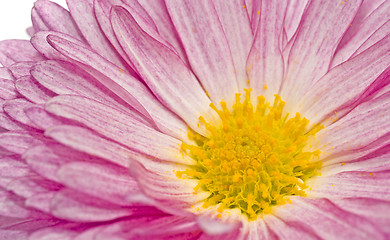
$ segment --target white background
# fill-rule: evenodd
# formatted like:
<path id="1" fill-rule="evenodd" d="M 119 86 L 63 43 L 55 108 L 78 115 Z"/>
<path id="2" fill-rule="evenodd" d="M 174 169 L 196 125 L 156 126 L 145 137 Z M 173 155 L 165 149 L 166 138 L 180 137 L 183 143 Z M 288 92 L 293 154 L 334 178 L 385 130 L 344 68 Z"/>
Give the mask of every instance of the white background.
<path id="1" fill-rule="evenodd" d="M 0 0 L 0 40 L 11 39 L 27 39 L 29 38 L 26 32 L 26 29 L 31 26 L 31 19 L 30 14 L 35 0 Z M 52 2 L 56 2 L 62 6 L 66 6 L 66 0 L 52 0 Z"/>

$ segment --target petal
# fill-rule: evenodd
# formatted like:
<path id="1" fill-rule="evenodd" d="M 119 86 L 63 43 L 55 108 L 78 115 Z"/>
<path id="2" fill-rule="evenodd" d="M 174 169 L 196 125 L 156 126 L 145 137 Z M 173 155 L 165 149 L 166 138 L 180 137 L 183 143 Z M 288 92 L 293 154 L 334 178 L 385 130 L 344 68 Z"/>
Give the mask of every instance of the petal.
<path id="1" fill-rule="evenodd" d="M 28 166 L 20 160 L 20 157 L 16 155 L 10 155 L 12 156 L 7 156 L 0 158 L 0 185 L 1 187 L 5 187 L 13 180 L 17 178 L 29 175 L 31 173 Z"/>
<path id="2" fill-rule="evenodd" d="M 363 94 L 365 90 L 372 86 L 376 90 L 376 85 L 381 86 L 387 82 L 385 76 L 378 78 L 390 65 L 390 60 L 389 56 L 390 50 L 388 47 L 390 43 L 390 35 L 389 35 L 363 53 L 334 68 L 316 83 L 305 95 L 300 102 L 303 108 L 302 114 L 313 122 L 316 123 L 333 114 L 335 110 L 338 118 L 342 115 L 340 110 L 344 108 L 347 111 L 351 109 Z M 336 112 L 340 112 L 338 116 Z"/>
<path id="3" fill-rule="evenodd" d="M 49 113 L 45 110 L 43 106 L 37 105 L 33 105 L 35 106 L 28 107 L 24 109 L 24 111 L 26 115 L 36 127 L 37 128 L 41 130 L 45 130 L 53 126 L 60 125 L 66 122 L 70 124 L 71 122 L 58 117 Z"/>
<path id="4" fill-rule="evenodd" d="M 139 27 L 132 16 L 124 9 L 119 7 L 115 7 L 112 12 L 111 21 L 118 40 L 133 63 L 136 70 L 159 100 L 182 118 L 194 129 L 198 129 L 198 117 L 204 113 L 210 104 L 209 100 L 195 77 L 176 54 L 150 36 Z"/>
<path id="5" fill-rule="evenodd" d="M 365 219 L 342 210 L 328 200 L 324 199 L 293 198 L 293 204 L 289 204 L 275 209 L 275 214 L 286 222 L 294 223 L 303 230 L 313 232 L 321 239 L 385 239 L 381 232 L 379 232 L 375 225 Z"/>
<path id="6" fill-rule="evenodd" d="M 332 67 L 337 65 L 346 60 L 350 58 L 357 49 L 380 27 L 388 21 L 390 17 L 390 1 L 386 1 L 373 11 L 361 24 L 357 32 L 340 48 L 339 47 L 337 51 L 332 62 Z"/>
<path id="7" fill-rule="evenodd" d="M 233 62 L 236 70 L 236 74 L 238 83 L 238 87 L 240 90 L 246 88 L 247 86 L 246 62 L 253 40 L 253 36 L 247 11 L 243 6 L 243 1 L 232 1 L 214 0 L 213 3 L 228 41 L 229 45 L 232 55 Z"/>
<path id="8" fill-rule="evenodd" d="M 44 56 L 49 59 L 53 59 L 68 60 L 68 59 L 50 46 L 47 40 L 47 38 L 49 35 L 54 33 L 60 36 L 66 37 L 68 35 L 51 31 L 43 31 L 36 33 L 30 40 L 31 43 L 38 52 Z"/>
<path id="9" fill-rule="evenodd" d="M 155 25 L 157 26 L 158 31 L 163 38 L 172 45 L 175 50 L 182 60 L 188 65 L 188 60 L 183 46 L 175 28 L 169 15 L 164 0 L 157 0 L 153 1 L 145 0 L 138 0 L 139 4 L 145 9 L 153 20 Z M 135 2 L 137 1 L 131 0 L 126 1 L 129 2 Z"/>
<path id="10" fill-rule="evenodd" d="M 67 34 L 72 36 L 80 40 L 84 40 L 74 21 L 70 15 L 69 11 L 68 11 L 56 3 L 45 0 L 37 0 L 34 4 L 31 15 L 34 31 L 37 32 L 47 30 L 59 32 Z"/>
<path id="11" fill-rule="evenodd" d="M 49 90 L 39 84 L 35 79 L 30 76 L 23 76 L 25 77 L 18 78 L 16 82 L 15 81 L 15 86 L 19 93 L 20 93 L 26 98 L 34 103 L 41 104 L 43 104 L 51 98 L 55 96 L 55 94 Z"/>
<path id="12" fill-rule="evenodd" d="M 79 43 L 75 44 L 73 39 L 66 39 L 53 35 L 49 36 L 50 43 L 59 51 L 65 55 L 93 68 L 94 68 L 94 71 L 88 71 L 105 86 L 116 94 L 142 114 L 153 119 L 158 128 L 164 132 L 178 137 L 182 139 L 186 139 L 187 133 L 187 126 L 171 112 L 161 105 L 144 85 L 121 69 L 106 60 L 95 53 L 90 51 Z"/>
<path id="13" fill-rule="evenodd" d="M 44 57 L 35 50 L 32 46 L 29 41 L 25 40 L 5 40 L 0 42 L 0 63 L 4 66 L 8 67 L 16 62 L 31 61 L 39 61 L 44 60 Z"/>
<path id="14" fill-rule="evenodd" d="M 290 40 L 296 32 L 299 25 L 302 19 L 302 18 L 305 8 L 309 2 L 308 0 L 291 0 L 289 2 L 285 18 L 284 25 L 285 30 L 287 35 L 287 39 Z"/>
<path id="15" fill-rule="evenodd" d="M 17 98 L 19 94 L 17 92 L 15 88 L 15 81 L 11 79 L 0 78 L 0 98 L 5 99 L 12 99 Z"/>
<path id="16" fill-rule="evenodd" d="M 102 56 L 107 59 L 121 68 L 126 68 L 121 58 L 109 42 L 101 30 L 99 25 L 95 17 L 93 7 L 93 0 L 82 1 L 76 0 L 66 0 L 72 17 L 75 22 L 85 38 L 91 47 L 95 50 Z"/>
<path id="17" fill-rule="evenodd" d="M 36 128 L 33 122 L 28 118 L 24 111 L 25 108 L 33 106 L 34 104 L 22 98 L 18 98 L 16 99 L 8 100 L 4 103 L 3 108 L 6 113 L 15 120 L 30 127 Z"/>
<path id="18" fill-rule="evenodd" d="M 268 98 L 273 97 L 274 93 L 278 93 L 283 77 L 284 68 L 281 50 L 281 39 L 283 27 L 283 21 L 287 6 L 287 1 L 281 1 L 263 0 L 261 6 L 262 11 L 256 33 L 253 45 L 247 61 L 247 69 L 251 88 L 254 90 L 254 95 L 257 96 L 261 94 L 265 95 Z M 269 89 L 266 94 L 262 93 L 265 89 Z"/>
<path id="19" fill-rule="evenodd" d="M 132 205 L 132 203 L 127 196 L 139 194 L 140 191 L 134 179 L 130 177 L 127 169 L 108 164 L 101 164 L 81 162 L 73 162 L 64 165 L 60 168 L 57 174 L 58 177 L 63 184 L 85 194 L 108 201 L 109 202 L 123 206 L 127 206 Z"/>
<path id="20" fill-rule="evenodd" d="M 186 51 L 191 67 L 210 97 L 213 102 L 217 104 L 223 99 L 229 104 L 234 101 L 234 94 L 238 92 L 237 81 L 230 49 L 224 32 L 213 4 L 211 0 L 196 2 L 188 0 L 184 1 L 166 0 L 167 9 L 177 30 Z"/>
<path id="21" fill-rule="evenodd" d="M 360 171 L 362 172 L 355 171 L 357 172 L 344 172 L 329 176 L 325 176 L 317 179 L 310 180 L 307 184 L 312 187 L 312 190 L 308 192 L 308 197 L 325 197 L 333 199 L 340 198 L 352 198 L 367 197 L 380 200 L 390 198 L 390 171 L 374 172 L 368 172 Z"/>
<path id="22" fill-rule="evenodd" d="M 282 98 L 293 102 L 298 100 L 312 85 L 316 81 L 327 72 L 334 53 L 341 38 L 354 17 L 361 4 L 361 0 L 345 2 L 340 3 L 338 0 L 327 1 L 329 0 L 321 0 L 317 1 L 311 1 L 306 9 L 288 58 L 288 63 L 281 93 Z"/>
<path id="23" fill-rule="evenodd" d="M 9 132 L 1 133 L 0 136 L 0 146 L 11 152 L 19 154 L 23 154 L 26 150 L 32 147 L 48 141 L 49 140 L 44 137 L 43 137 L 41 133 L 32 132 L 26 131 L 7 131 Z"/>
<path id="24" fill-rule="evenodd" d="M 265 217 L 267 216 L 264 216 L 264 219 L 260 219 L 248 223 L 248 232 L 247 239 L 250 240 L 270 240 L 277 239 L 275 235 L 268 227 L 265 223 Z"/>
<path id="25" fill-rule="evenodd" d="M 148 127 L 139 122 L 130 115 L 122 113 L 115 109 L 92 100 L 86 98 L 75 96 L 58 96 L 49 101 L 46 105 L 46 110 L 56 115 L 77 121 L 105 136 L 127 146 L 132 149 L 149 155 L 164 160 L 184 163 L 188 163 L 189 159 L 184 159 L 180 151 L 181 141 L 163 134 Z M 84 114 L 88 111 L 88 115 Z"/>
<path id="26" fill-rule="evenodd" d="M 36 63 L 34 62 L 19 62 L 10 66 L 9 69 L 12 73 L 13 76 L 17 79 L 24 76 L 30 75 L 30 68 Z"/>

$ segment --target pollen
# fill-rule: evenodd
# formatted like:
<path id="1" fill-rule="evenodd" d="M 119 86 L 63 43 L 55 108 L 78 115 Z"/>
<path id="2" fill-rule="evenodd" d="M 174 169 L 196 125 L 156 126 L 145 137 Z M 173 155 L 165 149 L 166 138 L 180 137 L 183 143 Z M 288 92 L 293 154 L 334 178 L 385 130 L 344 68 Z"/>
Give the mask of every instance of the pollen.
<path id="1" fill-rule="evenodd" d="M 245 89 L 245 97 L 242 99 L 240 94 L 236 94 L 234 103 L 231 109 L 228 108 L 226 102 L 222 101 L 219 109 L 213 104 L 209 105 L 218 115 L 221 120 L 217 126 L 207 122 L 200 116 L 200 121 L 210 133 L 207 138 L 189 130 L 189 137 L 194 141 L 194 145 L 182 143 L 182 150 L 196 161 L 196 164 L 185 170 L 176 172 L 178 178 L 194 179 L 199 181 L 194 190 L 195 195 L 200 190 L 210 192 L 209 197 L 203 200 L 202 207 L 207 208 L 215 205 L 220 213 L 228 209 L 237 209 L 251 221 L 265 214 L 271 213 L 273 207 L 291 202 L 289 196 L 306 196 L 306 191 L 309 187 L 305 184 L 306 180 L 319 174 L 322 164 L 318 159 L 320 150 L 306 151 L 310 139 L 323 127 L 319 125 L 309 127 L 309 121 L 297 112 L 294 117 L 290 117 L 288 113 L 284 113 L 285 102 L 281 100 L 281 96 L 275 95 L 274 103 L 270 104 L 264 97 L 258 96 L 255 108 L 251 102 L 251 89 Z"/>

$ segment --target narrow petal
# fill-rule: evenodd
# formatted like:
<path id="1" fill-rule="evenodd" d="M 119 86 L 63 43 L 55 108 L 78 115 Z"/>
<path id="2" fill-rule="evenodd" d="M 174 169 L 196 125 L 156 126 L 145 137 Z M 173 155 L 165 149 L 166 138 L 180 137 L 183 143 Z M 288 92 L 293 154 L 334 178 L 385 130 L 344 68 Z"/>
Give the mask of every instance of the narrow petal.
<path id="1" fill-rule="evenodd" d="M 233 62 L 235 67 L 238 84 L 238 88 L 241 90 L 247 87 L 247 82 L 248 78 L 246 72 L 246 63 L 247 59 L 253 40 L 253 36 L 247 11 L 243 6 L 245 4 L 241 1 L 228 1 L 218 0 L 213 2 L 215 8 L 228 41 L 230 50 L 231 50 Z"/>
<path id="2" fill-rule="evenodd" d="M 49 140 L 44 137 L 43 137 L 41 133 L 32 132 L 26 131 L 8 131 L 10 132 L 1 133 L 0 136 L 0 146 L 11 152 L 19 154 L 23 154 L 26 150 L 32 147 L 43 143 L 48 141 Z"/>
<path id="3" fill-rule="evenodd" d="M 304 16 L 298 29 L 296 37 L 289 55 L 287 68 L 281 94 L 282 98 L 293 102 L 297 100 L 321 77 L 328 71 L 334 53 L 341 38 L 354 17 L 361 4 L 362 0 L 343 2 L 336 0 L 321 0 L 319 1 L 311 1 L 305 11 Z"/>
<path id="4" fill-rule="evenodd" d="M 386 1 L 377 8 L 363 21 L 358 30 L 349 40 L 349 41 L 340 48 L 337 51 L 332 62 L 332 67 L 337 65 L 349 59 L 358 48 L 376 31 L 384 24 L 389 21 L 390 15 L 390 1 Z"/>
<path id="5" fill-rule="evenodd" d="M 353 57 L 361 53 L 366 50 L 370 47 L 374 45 L 381 40 L 387 36 L 390 31 L 390 20 L 389 20 L 385 23 L 366 40 L 353 54 L 351 57 Z"/>
<path id="6" fill-rule="evenodd" d="M 344 108 L 348 110 L 355 105 L 366 89 L 375 84 L 383 85 L 386 80 L 385 76 L 378 79 L 379 75 L 387 69 L 390 65 L 390 60 L 389 56 L 390 50 L 388 47 L 390 43 L 390 35 L 389 35 L 363 53 L 334 68 L 316 83 L 305 95 L 300 102 L 303 107 L 302 114 L 313 122 L 316 123 L 333 114 Z M 347 88 L 349 93 L 344 92 Z M 381 80 L 376 83 L 376 79 Z"/>
<path id="7" fill-rule="evenodd" d="M 260 16 L 262 13 L 261 7 L 262 1 L 260 0 L 252 0 L 252 12 L 248 12 L 249 17 L 250 15 L 251 20 L 251 24 L 252 32 L 256 33 L 258 25 L 260 21 Z"/>
<path id="8" fill-rule="evenodd" d="M 33 105 L 35 106 L 28 107 L 24 109 L 25 114 L 38 129 L 45 130 L 53 126 L 60 125 L 66 122 L 69 124 L 72 122 L 67 121 L 49 113 L 45 110 L 43 106 L 39 105 Z"/>
<path id="9" fill-rule="evenodd" d="M 276 236 L 275 235 L 269 228 L 265 223 L 265 216 L 264 219 L 259 219 L 255 221 L 249 223 L 248 230 L 247 240 L 272 240 L 276 239 Z"/>
<path id="10" fill-rule="evenodd" d="M 123 70 L 114 65 L 95 53 L 89 50 L 80 43 L 75 44 L 75 39 L 66 39 L 53 35 L 49 36 L 50 42 L 56 49 L 65 55 L 81 63 L 85 64 L 94 68 L 94 72 L 90 69 L 89 73 L 93 75 L 97 79 L 105 86 L 116 94 L 142 114 L 147 117 L 152 119 L 160 130 L 168 134 L 173 135 L 182 139 L 186 139 L 187 133 L 187 126 L 171 112 L 161 105 L 144 85 Z"/>
<path id="11" fill-rule="evenodd" d="M 91 47 L 97 51 L 100 55 L 107 59 L 121 68 L 125 68 L 123 61 L 111 44 L 109 42 L 101 30 L 96 18 L 95 17 L 93 7 L 93 0 L 80 1 L 78 0 L 66 0 L 72 17 L 85 38 Z"/>
<path id="12" fill-rule="evenodd" d="M 228 104 L 234 102 L 234 94 L 238 92 L 237 80 L 230 49 L 224 32 L 215 9 L 211 0 L 196 2 L 187 0 L 185 1 L 166 0 L 166 4 L 170 15 L 182 41 L 186 51 L 191 67 L 214 103 L 219 103 L 223 98 Z M 206 14 L 207 18 L 204 17 Z"/>
<path id="13" fill-rule="evenodd" d="M 263 0 L 261 6 L 262 10 L 253 45 L 247 61 L 247 69 L 251 88 L 254 90 L 254 95 L 257 96 L 261 94 L 266 96 L 268 98 L 273 97 L 274 93 L 278 93 L 283 77 L 284 68 L 282 54 L 281 38 L 282 34 L 284 17 L 287 6 L 287 1 L 281 1 Z M 265 89 L 268 89 L 266 94 L 263 93 Z"/>
<path id="14" fill-rule="evenodd" d="M 68 35 L 51 31 L 43 31 L 36 33 L 30 40 L 31 43 L 37 51 L 48 59 L 53 59 L 68 60 L 68 59 L 50 46 L 47 40 L 47 37 L 51 34 L 56 34 L 63 37 L 67 37 Z"/>
<path id="15" fill-rule="evenodd" d="M 19 94 L 17 92 L 15 88 L 15 81 L 11 79 L 0 78 L 0 98 L 5 99 L 12 99 L 17 98 Z"/>
<path id="16" fill-rule="evenodd" d="M 287 35 L 287 40 L 291 40 L 293 36 L 296 32 L 299 25 L 302 19 L 303 14 L 306 7 L 309 1 L 307 0 L 291 0 L 289 2 L 285 18 L 284 25 L 285 30 Z"/>
<path id="17" fill-rule="evenodd" d="M 176 54 L 150 36 L 139 27 L 132 16 L 124 9 L 116 6 L 113 10 L 111 18 L 112 24 L 117 37 L 124 50 L 133 63 L 136 70 L 159 100 L 182 118 L 194 129 L 198 129 L 198 117 L 202 115 L 208 108 L 210 102 L 194 75 L 190 71 Z"/>
<path id="18" fill-rule="evenodd" d="M 16 82 L 15 81 L 15 86 L 18 92 L 20 93 L 26 98 L 32 102 L 38 104 L 43 104 L 51 98 L 55 96 L 56 94 L 42 86 L 33 78 L 30 76 L 23 76 L 25 77 L 18 78 Z"/>
<path id="19" fill-rule="evenodd" d="M 0 185 L 1 187 L 5 187 L 14 179 L 28 175 L 31 173 L 28 166 L 20 160 L 20 157 L 16 155 L 9 155 L 11 156 L 7 156 L 0 158 Z"/>
<path id="20" fill-rule="evenodd" d="M 15 120 L 30 127 L 35 128 L 35 126 L 33 122 L 28 118 L 24 111 L 25 108 L 33 106 L 34 104 L 22 98 L 18 98 L 16 99 L 8 100 L 4 103 L 3 108 L 6 113 Z"/>
<path id="21" fill-rule="evenodd" d="M 59 32 L 67 34 L 72 36 L 80 40 L 84 40 L 69 12 L 65 9 L 56 3 L 45 0 L 40 0 L 35 2 L 31 15 L 34 31 L 37 32 L 47 30 Z"/>
<path id="22" fill-rule="evenodd" d="M 19 62 L 9 66 L 8 70 L 9 69 L 11 71 L 13 76 L 17 79 L 24 76 L 30 75 L 30 68 L 36 63 L 34 62 Z"/>
<path id="23" fill-rule="evenodd" d="M 336 239 L 334 238 L 343 239 L 384 239 L 383 233 L 379 232 L 375 225 L 369 221 L 353 214 L 351 214 L 342 210 L 328 200 L 323 199 L 293 198 L 293 203 L 279 208 L 275 209 L 275 214 L 286 222 L 294 223 L 303 230 L 313 232 L 321 239 Z M 322 223 L 320 224 L 311 224 L 313 223 Z"/>
<path id="24" fill-rule="evenodd" d="M 49 101 L 46 105 L 46 110 L 54 114 L 80 122 L 101 134 L 107 137 L 123 144 L 136 151 L 138 151 L 163 160 L 185 163 L 189 163 L 189 159 L 184 159 L 180 151 L 181 142 L 176 139 L 152 129 L 135 120 L 132 116 L 122 113 L 115 109 L 92 100 L 86 98 L 75 96 L 58 96 Z M 88 111 L 88 115 L 84 114 Z"/>
<path id="25" fill-rule="evenodd" d="M 40 53 L 35 50 L 28 40 L 5 40 L 0 42 L 0 62 L 3 66 L 7 67 L 15 63 L 15 62 L 32 61 L 40 61 L 45 59 Z"/>

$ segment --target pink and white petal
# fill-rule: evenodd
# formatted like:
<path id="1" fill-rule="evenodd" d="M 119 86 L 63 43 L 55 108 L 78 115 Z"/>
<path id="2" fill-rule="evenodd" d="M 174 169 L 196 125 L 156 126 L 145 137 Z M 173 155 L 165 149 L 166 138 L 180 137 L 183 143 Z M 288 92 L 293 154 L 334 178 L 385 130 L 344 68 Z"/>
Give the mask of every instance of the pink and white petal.
<path id="1" fill-rule="evenodd" d="M 263 0 L 261 4 L 261 14 L 260 19 L 255 36 L 254 42 L 247 61 L 247 70 L 251 88 L 254 90 L 254 96 L 263 95 L 267 98 L 272 98 L 274 94 L 278 93 L 283 79 L 284 65 L 281 49 L 282 49 L 281 43 L 284 17 L 288 3 L 287 1 L 281 1 Z M 266 88 L 267 92 L 263 93 Z"/>
<path id="2" fill-rule="evenodd" d="M 17 195 L 20 196 L 24 198 L 28 198 L 36 194 L 57 191 L 62 188 L 61 187 L 61 186 L 54 182 L 43 178 L 42 177 L 35 174 L 34 174 L 27 176 L 18 178 L 9 183 L 7 187 L 7 190 L 11 191 Z"/>
<path id="3" fill-rule="evenodd" d="M 54 126 L 63 124 L 65 123 L 70 124 L 71 122 L 67 120 L 58 117 L 49 113 L 45 110 L 43 106 L 39 105 L 35 105 L 24 109 L 24 111 L 26 115 L 36 127 L 37 128 L 41 130 L 45 130 L 49 128 Z"/>
<path id="4" fill-rule="evenodd" d="M 42 133 L 30 131 L 26 131 L 20 130 L 22 131 L 10 131 L 3 133 L 0 134 L 0 146 L 9 151 L 15 153 L 19 154 L 23 154 L 28 149 L 46 142 L 50 142 L 50 140 L 46 138 L 42 135 Z"/>
<path id="5" fill-rule="evenodd" d="M 337 205 L 337 206 L 344 210 L 363 217 L 374 222 L 378 228 L 388 235 L 385 236 L 390 237 L 390 230 L 388 226 L 390 225 L 390 217 L 388 213 L 390 212 L 390 202 L 386 200 L 379 200 L 367 198 L 353 198 L 335 199 L 331 201 Z"/>
<path id="6" fill-rule="evenodd" d="M 249 222 L 247 227 L 248 229 L 248 234 L 246 238 L 246 239 L 251 240 L 273 240 L 277 239 L 275 234 L 272 231 L 266 224 L 265 220 L 267 216 L 263 216 L 265 217 L 262 219 L 257 219 L 259 220 Z"/>
<path id="7" fill-rule="evenodd" d="M 27 198 L 26 197 L 25 204 L 26 206 L 31 208 L 36 209 L 48 214 L 51 214 L 51 208 L 50 203 L 51 205 L 51 200 L 53 199 L 57 192 L 58 191 L 49 191 L 51 192 L 47 192 L 35 193 Z"/>
<path id="8" fill-rule="evenodd" d="M 214 6 L 211 0 L 196 2 L 188 0 L 183 1 L 171 0 L 166 0 L 167 9 L 182 41 L 192 69 L 195 74 L 198 78 L 207 92 L 213 102 L 217 104 L 223 99 L 230 105 L 234 100 L 234 94 L 239 92 L 235 70 L 229 45 Z M 206 19 L 204 16 L 208 16 Z"/>
<path id="9" fill-rule="evenodd" d="M 48 42 L 47 37 L 51 34 L 56 34 L 63 37 L 67 37 L 68 35 L 62 33 L 58 33 L 53 31 L 41 31 L 37 33 L 30 39 L 31 44 L 37 51 L 48 59 L 50 59 L 69 60 L 64 56 L 60 53 L 51 47 L 49 43 Z"/>
<path id="10" fill-rule="evenodd" d="M 268 228 L 268 232 L 273 233 L 274 235 L 273 239 L 287 240 L 292 239 L 310 240 L 315 239 L 321 239 L 309 228 L 304 228 L 300 226 L 294 226 L 297 224 L 286 222 L 276 216 L 275 216 L 271 214 L 265 216 L 264 215 L 264 220 L 263 220 Z"/>
<path id="11" fill-rule="evenodd" d="M 134 159 L 139 159 L 146 158 L 142 154 L 132 151 L 124 147 L 119 144 L 112 141 L 106 139 L 100 136 L 96 133 L 92 131 L 82 127 L 65 125 L 62 125 L 51 128 L 44 134 L 65 145 L 82 152 L 105 159 L 110 162 L 126 168 L 130 166 L 130 161 Z"/>
<path id="12" fill-rule="evenodd" d="M 0 158 L 0 186 L 2 187 L 6 187 L 13 179 L 29 175 L 31 172 L 28 166 L 19 159 L 21 158 L 17 155 L 11 155 L 9 156 L 5 156 Z"/>
<path id="13" fill-rule="evenodd" d="M 52 239 L 61 240 L 73 240 L 75 236 L 77 236 L 79 232 L 68 229 L 62 227 L 58 227 L 57 225 L 52 227 L 40 229 L 36 231 L 29 235 L 28 240 L 54 240 Z"/>
<path id="14" fill-rule="evenodd" d="M 308 197 L 323 197 L 331 199 L 346 198 L 352 198 L 367 197 L 380 200 L 390 198 L 390 172 L 388 171 L 372 172 L 357 171 L 353 172 L 344 172 L 329 176 L 326 176 L 310 180 L 306 183 L 313 189 L 308 192 Z"/>
<path id="15" fill-rule="evenodd" d="M 317 141 L 321 141 L 320 146 L 326 146 L 321 157 L 329 156 L 329 154 L 335 154 L 347 150 L 359 149 L 370 144 L 380 138 L 387 135 L 390 131 L 390 92 L 378 98 L 363 103 L 359 105 L 341 119 L 335 123 L 322 130 L 316 135 L 316 139 L 313 145 L 318 145 Z"/>
<path id="16" fill-rule="evenodd" d="M 124 9 L 120 7 L 114 7 L 111 17 L 112 26 L 119 41 L 127 55 L 133 63 L 136 71 L 143 79 L 159 100 L 188 123 L 188 125 L 194 129 L 199 129 L 198 117 L 205 113 L 209 107 L 210 101 L 195 77 L 176 54 L 142 30 L 132 16 Z"/>
<path id="17" fill-rule="evenodd" d="M 64 33 L 72 36 L 80 40 L 83 40 L 83 38 L 73 19 L 68 11 L 56 3 L 50 1 L 44 0 L 37 0 L 34 4 L 31 15 L 34 31 L 36 32 L 48 30 L 53 31 Z"/>
<path id="18" fill-rule="evenodd" d="M 42 86 L 32 77 L 30 76 L 25 76 L 17 79 L 15 83 L 16 90 L 21 94 L 27 99 L 34 103 L 39 104 L 43 104 L 56 95 L 56 94 Z"/>
<path id="19" fill-rule="evenodd" d="M 78 0 L 67 0 L 67 4 L 73 19 L 76 23 L 78 27 L 89 44 L 92 48 L 96 50 L 99 54 L 111 62 L 123 69 L 126 69 L 126 64 L 124 64 L 123 60 L 110 43 L 102 31 L 96 19 L 93 7 L 93 0 L 80 1 Z"/>
<path id="20" fill-rule="evenodd" d="M 11 118 L 8 114 L 4 113 L 2 109 L 0 109 L 0 127 L 7 130 L 11 131 L 16 130 L 24 130 L 25 125 L 18 122 Z"/>
<path id="21" fill-rule="evenodd" d="M 252 11 L 247 13 L 249 15 L 251 20 L 251 24 L 252 32 L 255 33 L 256 33 L 258 25 L 260 21 L 261 7 L 262 1 L 260 0 L 252 0 Z"/>
<path id="22" fill-rule="evenodd" d="M 253 39 L 253 36 L 247 11 L 243 6 L 245 1 L 228 1 L 218 0 L 213 2 L 214 5 L 227 39 L 231 51 L 233 62 L 235 67 L 238 84 L 238 87 L 240 90 L 248 87 L 247 83 L 248 77 L 246 73 L 246 63 Z"/>
<path id="23" fill-rule="evenodd" d="M 308 0 L 290 0 L 288 6 L 286 13 L 284 24 L 284 28 L 286 32 L 287 38 L 288 41 L 292 39 L 293 35 L 295 34 L 302 19 L 303 14 L 305 9 L 309 2 Z"/>
<path id="24" fill-rule="evenodd" d="M 338 48 L 340 48 L 344 46 L 359 30 L 361 25 L 371 13 L 383 3 L 387 0 L 363 0 L 363 1 L 358 11 L 355 16 L 354 20 L 353 21 L 341 40 Z"/>
<path id="25" fill-rule="evenodd" d="M 387 82 L 385 75 L 380 76 L 390 65 L 390 57 L 389 59 L 390 50 L 388 47 L 390 43 L 390 35 L 373 46 L 361 54 L 334 68 L 322 78 L 314 84 L 312 88 L 301 98 L 300 103 L 303 108 L 300 112 L 314 123 L 318 123 L 331 115 L 334 115 L 334 111 L 341 112 L 342 109 L 349 110 L 356 105 L 361 96 L 365 96 L 364 91 L 371 88 L 378 90 L 375 85 L 383 86 Z M 338 113 L 337 118 L 342 114 Z"/>
<path id="26" fill-rule="evenodd" d="M 305 11 L 304 16 L 298 29 L 297 34 L 288 58 L 288 65 L 286 71 L 281 93 L 282 98 L 295 103 L 311 86 L 327 72 L 335 51 L 344 33 L 353 19 L 363 0 L 351 1 L 342 3 L 338 0 L 321 0 L 310 2 Z"/>
<path id="27" fill-rule="evenodd" d="M 292 197 L 293 204 L 282 206 L 275 209 L 275 215 L 280 218 L 285 222 L 294 224 L 299 228 L 303 230 L 312 232 L 321 239 L 385 239 L 383 233 L 372 223 L 364 218 L 358 216 L 344 211 L 326 199 L 293 198 Z"/>
<path id="28" fill-rule="evenodd" d="M 63 54 L 77 61 L 91 67 L 86 70 L 100 82 L 109 89 L 146 117 L 152 119 L 159 129 L 163 132 L 181 139 L 186 139 L 188 126 L 178 118 L 178 117 L 161 105 L 146 87 L 136 79 L 129 75 L 122 69 L 119 68 L 97 54 L 91 51 L 80 43 L 75 44 L 73 39 L 65 39 L 55 35 L 50 35 L 50 43 L 59 51 Z"/>
<path id="29" fill-rule="evenodd" d="M 15 79 L 12 74 L 12 73 L 9 69 L 9 68 L 4 67 L 0 67 L 0 78 L 6 79 L 13 80 Z"/>
<path id="30" fill-rule="evenodd" d="M 14 75 L 15 79 L 17 79 L 24 76 L 30 75 L 30 68 L 36 63 L 34 62 L 17 62 L 9 67 L 9 69 L 12 73 L 13 77 Z"/>
<path id="31" fill-rule="evenodd" d="M 3 107 L 5 113 L 6 113 L 15 120 L 30 127 L 34 128 L 36 127 L 34 123 L 28 118 L 24 111 L 24 109 L 35 105 L 32 103 L 22 98 L 15 98 L 17 99 L 8 100 L 4 102 Z"/>
<path id="32" fill-rule="evenodd" d="M 40 61 L 45 59 L 40 53 L 35 50 L 28 40 L 5 40 L 0 42 L 0 62 L 3 66 L 7 67 L 17 62 L 34 61 Z"/>
<path id="33" fill-rule="evenodd" d="M 129 170 L 125 168 L 109 164 L 101 164 L 82 162 L 72 162 L 62 166 L 57 173 L 58 177 L 63 184 L 85 194 L 122 206 L 130 206 L 135 204 L 129 200 L 128 196 L 135 195 L 140 193 L 137 183 L 134 179 L 129 176 Z"/>
<path id="34" fill-rule="evenodd" d="M 15 87 L 15 81 L 12 79 L 0 78 L 0 98 L 3 99 L 13 99 L 18 97 L 19 95 L 16 90 Z"/>
<path id="35" fill-rule="evenodd" d="M 75 222 L 103 222 L 117 219 L 119 218 L 128 216 L 132 214 L 132 209 L 128 208 L 122 208 L 118 206 L 110 204 L 109 203 L 96 198 L 73 191 L 68 189 L 63 189 L 65 190 L 58 191 L 51 201 L 51 209 L 53 216 L 61 219 L 68 220 Z"/>
<path id="36" fill-rule="evenodd" d="M 360 46 L 375 32 L 384 24 L 389 21 L 390 15 L 390 1 L 386 1 L 373 11 L 361 24 L 358 30 L 342 47 L 338 49 L 332 61 L 331 68 L 349 59 Z"/>
<path id="37" fill-rule="evenodd" d="M 32 76 L 44 86 L 54 92 L 61 95 L 68 94 L 84 96 L 121 109 L 126 112 L 134 112 L 135 110 L 120 98 L 113 93 L 99 82 L 92 76 L 76 65 L 69 63 L 70 62 L 54 61 L 50 60 L 36 64 L 31 70 Z M 150 126 L 152 124 L 143 118 L 137 118 L 142 122 Z"/>
<path id="38" fill-rule="evenodd" d="M 162 38 L 169 42 L 173 47 L 182 60 L 188 65 L 188 60 L 183 46 L 175 28 L 170 17 L 164 0 L 149 1 L 147 0 L 138 0 L 139 3 L 151 17 L 157 27 L 157 29 Z M 137 1 L 131 0 L 127 0 L 126 3 L 132 3 Z"/>
<path id="39" fill-rule="evenodd" d="M 131 116 L 101 103 L 85 98 L 77 96 L 59 96 L 50 100 L 46 105 L 46 110 L 56 115 L 77 121 L 85 125 L 110 139 L 119 142 L 136 151 L 164 160 L 187 164 L 192 162 L 189 158 L 184 158 L 180 152 L 181 141 L 159 132 L 146 126 Z M 88 115 L 84 114 L 88 111 Z"/>
<path id="40" fill-rule="evenodd" d="M 12 193 L 2 189 L 0 189 L 0 215 L 2 216 L 14 218 L 28 218 L 30 215 L 30 211 L 22 206 L 23 204 L 24 199 L 17 196 L 13 194 Z"/>
<path id="41" fill-rule="evenodd" d="M 389 34 L 390 30 L 390 20 L 389 20 L 385 23 L 366 40 L 353 54 L 352 57 L 353 57 L 361 53 L 366 50 L 370 47 L 374 45 Z"/>

